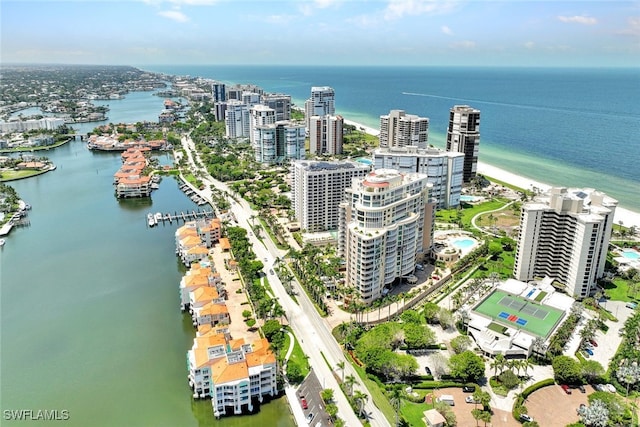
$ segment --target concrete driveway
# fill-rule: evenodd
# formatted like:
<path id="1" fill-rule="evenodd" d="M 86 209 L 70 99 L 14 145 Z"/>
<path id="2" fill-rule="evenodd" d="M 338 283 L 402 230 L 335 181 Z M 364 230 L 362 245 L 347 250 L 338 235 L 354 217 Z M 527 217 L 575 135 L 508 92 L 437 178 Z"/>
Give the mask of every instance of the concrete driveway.
<path id="1" fill-rule="evenodd" d="M 594 339 L 598 345 L 592 349 L 594 354 L 589 359 L 595 360 L 602 364 L 605 370 L 609 368 L 609 363 L 615 354 L 619 346 L 622 341 L 622 337 L 618 333 L 619 329 L 623 328 L 626 321 L 634 312 L 625 306 L 625 302 L 619 301 L 610 301 L 602 300 L 601 305 L 611 312 L 618 320 L 618 322 L 606 321 L 605 323 L 609 328 L 606 334 L 598 330 Z"/>

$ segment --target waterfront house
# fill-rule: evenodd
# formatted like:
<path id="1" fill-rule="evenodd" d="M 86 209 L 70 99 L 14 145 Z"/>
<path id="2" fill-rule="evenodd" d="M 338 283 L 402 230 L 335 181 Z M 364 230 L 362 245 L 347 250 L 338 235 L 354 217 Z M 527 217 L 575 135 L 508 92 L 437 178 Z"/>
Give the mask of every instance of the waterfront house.
<path id="1" fill-rule="evenodd" d="M 197 327 L 204 325 L 218 326 L 219 325 L 228 325 L 231 321 L 228 308 L 223 300 L 222 302 L 211 302 L 201 307 L 195 308 L 193 311 L 192 317 L 194 326 Z"/>
<path id="2" fill-rule="evenodd" d="M 219 291 L 218 286 L 221 286 L 221 281 L 220 274 L 213 271 L 212 267 L 203 266 L 204 263 L 196 262 L 191 264 L 191 268 L 187 272 L 182 278 L 180 282 L 180 302 L 181 310 L 184 311 L 188 309 L 190 304 L 190 299 L 189 294 L 198 288 L 203 287 L 215 287 Z"/>
<path id="3" fill-rule="evenodd" d="M 215 417 L 230 413 L 239 415 L 244 411 L 252 411 L 255 403 L 262 402 L 264 397 L 277 395 L 276 376 L 276 359 L 266 339 L 261 339 L 252 343 L 246 343 L 244 339 L 234 340 L 227 334 L 221 334 L 210 332 L 205 335 L 196 337 L 192 349 L 187 352 L 187 358 L 189 370 L 189 383 L 194 391 L 194 397 L 211 397 Z"/>

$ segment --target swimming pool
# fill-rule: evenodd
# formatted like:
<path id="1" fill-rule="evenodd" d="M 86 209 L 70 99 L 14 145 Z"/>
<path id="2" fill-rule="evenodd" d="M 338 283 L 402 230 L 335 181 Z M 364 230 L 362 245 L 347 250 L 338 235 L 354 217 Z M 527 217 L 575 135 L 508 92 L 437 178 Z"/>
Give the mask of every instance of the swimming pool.
<path id="1" fill-rule="evenodd" d="M 632 260 L 636 260 L 640 259 L 640 255 L 637 251 L 629 249 L 622 251 L 622 256 L 625 258 Z"/>
<path id="2" fill-rule="evenodd" d="M 452 241 L 451 244 L 456 247 L 460 249 L 467 249 L 473 246 L 476 242 L 474 239 L 466 238 L 460 238 Z"/>
<path id="3" fill-rule="evenodd" d="M 479 198 L 475 196 L 467 195 L 461 195 L 460 197 L 460 201 L 463 202 L 473 202 L 479 200 Z"/>

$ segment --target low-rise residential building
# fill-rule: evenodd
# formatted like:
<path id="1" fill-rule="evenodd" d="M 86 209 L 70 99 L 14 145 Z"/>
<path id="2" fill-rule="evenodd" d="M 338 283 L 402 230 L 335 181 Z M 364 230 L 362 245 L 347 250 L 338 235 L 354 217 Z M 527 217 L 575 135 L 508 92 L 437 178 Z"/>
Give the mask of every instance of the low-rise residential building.
<path id="1" fill-rule="evenodd" d="M 244 339 L 233 340 L 229 335 L 210 331 L 204 335 L 195 337 L 192 349 L 187 352 L 187 359 L 189 370 L 189 382 L 194 392 L 194 397 L 211 398 L 215 417 L 230 414 L 240 414 L 244 411 L 252 411 L 255 403 L 262 402 L 265 397 L 274 397 L 277 393 L 276 375 L 277 365 L 275 356 L 269 347 L 267 339 L 261 339 L 251 343 L 246 343 Z"/>

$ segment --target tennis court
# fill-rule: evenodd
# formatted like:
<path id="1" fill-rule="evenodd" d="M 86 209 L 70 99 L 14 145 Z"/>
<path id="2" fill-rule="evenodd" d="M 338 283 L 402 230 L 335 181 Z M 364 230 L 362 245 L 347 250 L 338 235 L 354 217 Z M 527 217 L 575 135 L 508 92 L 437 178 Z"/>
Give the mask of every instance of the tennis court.
<path id="1" fill-rule="evenodd" d="M 541 337 L 548 337 L 562 317 L 564 312 L 555 308 L 539 304 L 529 299 L 524 298 L 499 290 L 495 290 L 479 304 L 475 307 L 473 311 L 488 317 L 497 323 L 512 328 L 520 329 Z"/>

